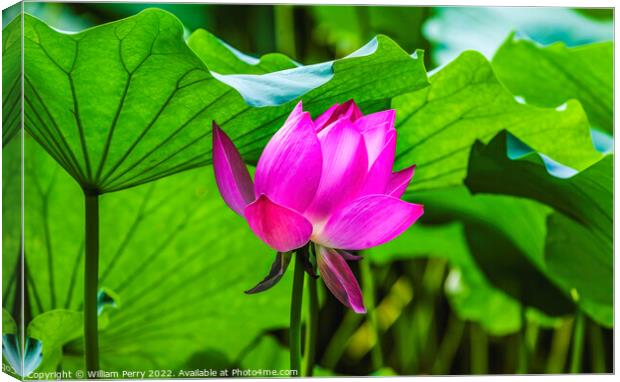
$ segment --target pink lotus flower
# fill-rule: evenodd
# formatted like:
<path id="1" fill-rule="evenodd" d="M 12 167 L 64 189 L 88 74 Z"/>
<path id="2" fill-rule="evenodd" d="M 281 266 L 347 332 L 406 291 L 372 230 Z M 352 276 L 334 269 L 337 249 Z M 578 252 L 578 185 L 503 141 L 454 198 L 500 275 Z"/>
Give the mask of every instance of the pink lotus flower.
<path id="1" fill-rule="evenodd" d="M 308 112 L 303 112 L 301 101 L 294 109 L 284 124 L 268 143 L 258 162 L 253 182 L 239 153 L 227 135 L 214 122 L 213 129 L 213 162 L 216 181 L 223 199 L 231 209 L 246 219 L 253 232 L 268 245 L 282 254 L 297 249 L 311 242 L 315 244 L 317 263 L 321 276 L 329 289 L 342 303 L 360 314 L 365 312 L 360 288 L 346 261 L 359 258 L 346 251 L 366 249 L 390 241 L 411 226 L 423 213 L 423 206 L 399 200 L 413 176 L 415 165 L 398 172 L 392 172 L 396 147 L 395 110 L 388 110 L 364 116 L 352 100 L 340 105 L 334 105 L 313 121 Z"/>

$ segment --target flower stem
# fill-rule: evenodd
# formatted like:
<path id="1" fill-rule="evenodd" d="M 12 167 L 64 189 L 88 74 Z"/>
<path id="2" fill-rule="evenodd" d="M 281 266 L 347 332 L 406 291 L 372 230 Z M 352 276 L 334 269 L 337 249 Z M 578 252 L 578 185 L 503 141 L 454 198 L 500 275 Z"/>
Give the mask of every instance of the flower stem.
<path id="1" fill-rule="evenodd" d="M 380 334 L 379 326 L 374 295 L 375 292 L 373 275 L 368 261 L 359 261 L 362 278 L 362 283 L 364 292 L 364 302 L 368 312 L 367 318 L 372 334 L 375 340 L 371 350 L 371 355 L 372 367 L 374 371 L 380 370 L 383 366 L 383 359 Z"/>
<path id="2" fill-rule="evenodd" d="M 303 375 L 309 377 L 313 375 L 315 360 L 316 342 L 316 338 L 318 330 L 318 314 L 319 306 L 317 290 L 317 280 L 312 277 L 308 277 L 307 282 L 309 295 L 308 314 L 308 319 L 306 324 L 306 328 L 305 351 L 304 355 L 305 363 L 304 371 Z"/>
<path id="3" fill-rule="evenodd" d="M 528 372 L 529 354 L 527 346 L 526 335 L 525 335 L 527 323 L 526 307 L 522 305 L 520 309 L 521 317 L 521 326 L 518 338 L 519 345 L 518 349 L 518 353 L 517 366 L 516 374 L 525 374 Z"/>
<path id="4" fill-rule="evenodd" d="M 302 250 L 298 250 L 295 257 L 295 264 L 293 284 L 291 300 L 289 341 L 290 351 L 290 369 L 298 371 L 297 372 L 296 376 L 298 376 L 301 369 L 301 314 L 303 291 L 304 269 L 302 255 L 303 257 Z"/>
<path id="5" fill-rule="evenodd" d="M 91 371 L 99 370 L 98 337 L 97 294 L 98 292 L 98 268 L 99 246 L 99 210 L 98 195 L 94 193 L 85 192 L 85 263 L 84 286 L 84 350 L 86 370 Z"/>
<path id="6" fill-rule="evenodd" d="M 571 355 L 570 368 L 569 373 L 579 373 L 581 369 L 583 347 L 584 343 L 584 317 L 582 311 L 578 310 L 575 316 L 574 320 L 574 328 L 573 341 Z"/>

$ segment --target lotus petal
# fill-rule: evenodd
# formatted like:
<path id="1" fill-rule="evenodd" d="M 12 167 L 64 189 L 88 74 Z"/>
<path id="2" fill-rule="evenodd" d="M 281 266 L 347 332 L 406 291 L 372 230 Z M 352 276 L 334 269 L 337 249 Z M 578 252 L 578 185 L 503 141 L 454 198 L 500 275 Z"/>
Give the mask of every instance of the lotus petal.
<path id="1" fill-rule="evenodd" d="M 332 117 L 335 111 L 339 108 L 340 104 L 336 103 L 316 118 L 314 120 L 315 131 L 318 132 L 320 131 L 330 123 L 333 122 Z"/>
<path id="2" fill-rule="evenodd" d="M 278 204 L 269 199 L 266 195 L 261 195 L 257 200 L 247 206 L 245 210 L 245 215 L 252 230 L 258 237 L 271 247 L 280 252 L 287 252 L 300 247 L 307 243 L 312 233 L 312 224 L 303 216 L 299 213 L 291 209 Z"/>
<path id="3" fill-rule="evenodd" d="M 346 119 L 350 121 L 355 121 L 364 116 L 358 107 L 352 99 L 351 99 L 342 104 L 337 104 L 331 107 L 315 120 L 315 128 L 318 133 L 335 122 L 341 119 Z"/>
<path id="4" fill-rule="evenodd" d="M 396 198 L 400 198 L 404 193 L 414 174 L 415 169 L 417 165 L 413 165 L 409 167 L 395 173 L 392 173 L 386 189 L 386 194 L 390 195 Z"/>
<path id="5" fill-rule="evenodd" d="M 357 313 L 366 313 L 360 287 L 353 273 L 343 257 L 334 250 L 320 246 L 317 261 L 321 276 L 328 288 L 337 299 L 346 306 L 352 309 Z"/>
<path id="6" fill-rule="evenodd" d="M 403 232 L 416 221 L 423 213 L 424 209 L 422 205 L 409 203 L 387 195 L 367 195 L 354 200 L 331 216 L 321 231 L 316 233 L 314 237 L 319 244 L 332 248 L 355 250 L 361 250 L 380 245 L 391 240 Z"/>
<path id="7" fill-rule="evenodd" d="M 241 156 L 231 140 L 217 124 L 213 121 L 213 148 L 212 152 L 215 177 L 218 188 L 224 200 L 229 207 L 239 215 L 244 216 L 245 207 L 255 199 L 254 190 L 251 178 Z"/>
<path id="8" fill-rule="evenodd" d="M 314 126 L 309 114 L 301 111 L 301 101 L 293 111 L 283 126 L 271 139 L 265 148 L 257 164 L 254 187 L 256 195 L 266 194 L 274 203 L 303 212 L 313 199 L 321 178 L 322 156 L 320 143 L 314 131 Z"/>
<path id="9" fill-rule="evenodd" d="M 323 220 L 335 209 L 355 197 L 365 178 L 367 171 L 367 155 L 365 145 L 361 135 L 347 119 L 340 119 L 328 130 L 323 130 L 319 135 L 323 157 L 323 164 L 320 183 L 314 199 L 304 214 L 313 221 Z"/>
<path id="10" fill-rule="evenodd" d="M 355 121 L 356 128 L 361 132 L 365 139 L 369 160 L 369 165 L 372 165 L 383 149 L 385 145 L 391 137 L 391 134 L 396 134 L 394 128 L 395 114 L 395 110 L 387 110 L 381 112 L 370 114 Z"/>
<path id="11" fill-rule="evenodd" d="M 373 194 L 384 194 L 392 175 L 392 169 L 394 162 L 396 147 L 396 133 L 393 131 L 389 133 L 389 138 L 388 140 L 372 165 L 366 176 L 358 196 Z"/>

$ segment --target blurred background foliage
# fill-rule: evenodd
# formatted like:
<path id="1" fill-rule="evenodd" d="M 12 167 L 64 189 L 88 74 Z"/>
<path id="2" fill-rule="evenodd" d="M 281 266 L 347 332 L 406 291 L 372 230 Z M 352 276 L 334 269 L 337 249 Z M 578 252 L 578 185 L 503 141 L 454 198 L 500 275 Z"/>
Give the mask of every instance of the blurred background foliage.
<path id="1" fill-rule="evenodd" d="M 260 5 L 252 6 L 215 4 L 75 3 L 26 3 L 26 11 L 42 19 L 56 28 L 67 31 L 78 31 L 88 27 L 130 16 L 142 10 L 153 6 L 170 11 L 182 21 L 189 33 L 199 28 L 206 29 L 240 51 L 255 56 L 276 52 L 283 53 L 305 65 L 340 58 L 350 54 L 378 34 L 386 34 L 407 51 L 412 52 L 416 49 L 423 49 L 430 54 L 424 55 L 428 71 L 450 61 L 463 50 L 472 49 L 482 52 L 489 58 L 511 31 L 518 31 L 533 40 L 545 44 L 561 41 L 570 46 L 611 39 L 613 32 L 611 25 L 613 14 L 611 9 L 598 9 L 536 8 L 535 12 L 528 8 L 504 7 L 457 7 L 351 6 L 324 5 L 319 6 L 283 5 Z"/>
<path id="2" fill-rule="evenodd" d="M 428 212 L 424 225 L 417 225 L 393 243 L 368 251 L 366 260 L 353 265 L 355 274 L 360 275 L 368 302 L 377 308 L 364 317 L 344 308 L 322 289 L 316 375 L 468 374 L 509 373 L 612 372 L 613 328 L 578 313 L 551 316 L 532 306 L 524 307 L 518 298 L 505 291 L 510 288 L 495 287 L 497 280 L 489 280 L 477 263 L 477 256 L 507 254 L 506 262 L 512 252 L 495 232 L 480 224 L 444 218 L 439 208 Z M 257 57 L 272 52 L 284 53 L 303 65 L 345 57 L 378 34 L 386 34 L 409 52 L 423 48 L 426 67 L 429 72 L 449 62 L 464 50 L 475 49 L 491 59 L 510 33 L 543 44 L 559 42 L 572 46 L 613 39 L 612 11 L 604 9 L 522 8 L 332 6 L 264 5 L 260 6 L 200 4 L 26 3 L 26 11 L 62 31 L 74 31 L 126 17 L 153 6 L 170 11 L 184 23 L 187 35 L 202 27 L 244 53 Z M 282 327 L 262 333 L 234 359 L 203 354 L 189 360 L 184 367 L 204 367 L 205 363 L 225 367 L 235 365 L 250 368 L 288 368 L 286 328 Z M 419 196 L 430 204 L 437 199 L 462 203 L 478 210 L 497 208 L 498 202 L 509 210 L 516 199 L 504 196 L 478 198 L 475 206 L 463 187 L 440 194 Z M 523 277 L 530 269 L 512 268 L 506 267 L 492 271 L 507 279 Z M 479 237 L 488 239 L 482 249 L 470 240 L 473 232 Z M 527 208 L 532 202 L 519 199 L 520 208 Z"/>

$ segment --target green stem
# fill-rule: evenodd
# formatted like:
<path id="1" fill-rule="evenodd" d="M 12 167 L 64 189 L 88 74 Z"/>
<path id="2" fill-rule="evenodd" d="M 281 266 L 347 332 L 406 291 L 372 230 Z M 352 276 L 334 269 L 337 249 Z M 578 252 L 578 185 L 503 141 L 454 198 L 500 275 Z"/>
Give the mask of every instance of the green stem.
<path id="1" fill-rule="evenodd" d="M 571 355 L 570 368 L 570 373 L 579 373 L 581 370 L 582 356 L 584 341 L 584 316 L 582 312 L 578 310 L 575 316 L 573 340 Z"/>
<path id="2" fill-rule="evenodd" d="M 310 276 L 307 280 L 307 284 L 309 293 L 308 318 L 306 325 L 305 354 L 304 352 L 305 363 L 303 375 L 309 377 L 313 375 L 314 365 L 315 365 L 316 345 L 316 338 L 318 331 L 318 314 L 319 306 L 317 290 L 317 280 Z"/>
<path id="3" fill-rule="evenodd" d="M 483 375 L 488 373 L 488 338 L 484 330 L 475 323 L 470 323 L 470 339 L 471 375 Z"/>
<path id="4" fill-rule="evenodd" d="M 555 330 L 551 343 L 551 348 L 547 364 L 546 373 L 551 374 L 556 374 L 563 373 L 566 361 L 567 352 L 570 342 L 572 327 L 572 320 L 563 320 L 562 325 Z"/>
<path id="5" fill-rule="evenodd" d="M 522 305 L 520 308 L 521 318 L 521 324 L 520 331 L 518 335 L 518 342 L 519 340 L 517 367 L 516 374 L 525 374 L 528 372 L 529 356 L 528 347 L 527 349 L 526 330 L 527 322 L 526 307 Z"/>
<path id="6" fill-rule="evenodd" d="M 295 264 L 293 284 L 291 300 L 289 341 L 290 349 L 290 369 L 298 371 L 297 372 L 296 376 L 298 376 L 301 369 L 301 315 L 303 291 L 304 269 L 301 250 L 297 252 L 295 259 Z"/>
<path id="7" fill-rule="evenodd" d="M 463 336 L 463 332 L 466 324 L 453 314 L 451 314 L 448 321 L 446 330 L 438 350 L 436 359 L 432 369 L 432 374 L 439 375 L 449 374 L 457 351 Z"/>
<path id="8" fill-rule="evenodd" d="M 327 369 L 334 369 L 342 356 L 351 337 L 357 329 L 362 318 L 362 316 L 348 309 L 341 323 L 331 337 L 321 360 L 321 365 Z"/>
<path id="9" fill-rule="evenodd" d="M 84 286 L 84 350 L 86 370 L 91 371 L 99 370 L 98 339 L 97 292 L 98 294 L 98 268 L 99 246 L 99 214 L 98 195 L 94 193 L 85 192 L 85 263 Z"/>
<path id="10" fill-rule="evenodd" d="M 603 341 L 603 336 L 601 328 L 596 324 L 588 319 L 589 325 L 590 350 L 592 367 L 592 372 L 597 373 L 606 373 L 606 364 L 605 349 Z"/>
<path id="11" fill-rule="evenodd" d="M 362 277 L 362 283 L 364 292 L 364 300 L 368 314 L 367 316 L 372 334 L 375 338 L 375 343 L 371 350 L 372 369 L 376 371 L 381 369 L 383 365 L 383 359 L 378 321 L 374 295 L 375 288 L 374 287 L 374 281 L 371 269 L 368 261 L 362 261 L 359 263 Z"/>

